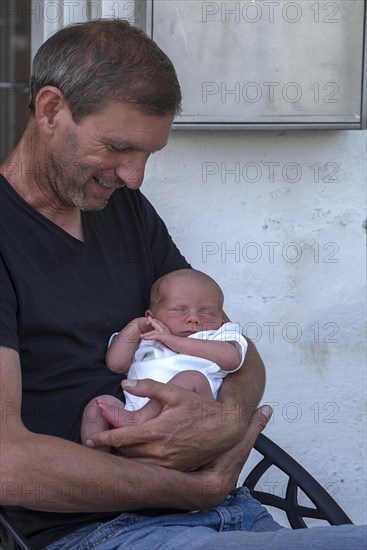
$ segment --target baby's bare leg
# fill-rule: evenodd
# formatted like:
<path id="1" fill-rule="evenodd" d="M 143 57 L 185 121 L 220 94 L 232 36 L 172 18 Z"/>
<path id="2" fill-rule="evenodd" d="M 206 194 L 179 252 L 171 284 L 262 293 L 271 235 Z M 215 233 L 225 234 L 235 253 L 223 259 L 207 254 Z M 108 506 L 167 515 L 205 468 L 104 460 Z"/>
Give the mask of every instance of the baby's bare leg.
<path id="1" fill-rule="evenodd" d="M 214 397 L 208 380 L 204 374 L 198 371 L 194 370 L 186 370 L 188 371 L 183 371 L 174 376 L 167 384 L 173 384 L 189 390 L 194 392 L 198 394 L 202 397 L 214 400 Z"/>
<path id="2" fill-rule="evenodd" d="M 99 409 L 98 404 L 98 397 L 91 400 L 85 408 L 83 414 L 81 426 L 81 436 L 82 444 L 85 445 L 85 443 L 94 433 L 106 430 L 109 428 L 109 424 L 103 417 Z M 106 452 L 110 452 L 110 449 L 107 447 L 99 447 L 98 449 Z M 110 396 L 101 396 L 104 398 L 108 398 L 115 399 Z"/>

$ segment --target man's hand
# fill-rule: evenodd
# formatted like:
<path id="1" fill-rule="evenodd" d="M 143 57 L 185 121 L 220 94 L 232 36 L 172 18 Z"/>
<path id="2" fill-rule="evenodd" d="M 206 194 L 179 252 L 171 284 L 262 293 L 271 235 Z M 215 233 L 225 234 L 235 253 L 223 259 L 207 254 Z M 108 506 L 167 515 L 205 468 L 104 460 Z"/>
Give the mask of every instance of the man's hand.
<path id="1" fill-rule="evenodd" d="M 106 446 L 113 447 L 123 456 L 143 459 L 165 467 L 186 471 L 196 469 L 208 464 L 215 464 L 215 460 L 228 451 L 240 444 L 244 436 L 244 423 L 241 417 L 241 409 L 240 405 L 205 400 L 196 393 L 171 385 L 167 385 L 148 379 L 138 381 L 125 380 L 122 384 L 124 389 L 133 394 L 159 400 L 163 406 L 162 412 L 158 417 L 139 425 L 113 429 L 95 434 L 91 438 L 95 447 Z M 249 452 L 249 441 L 254 442 L 264 425 L 260 426 L 257 418 L 256 436 L 253 440 L 254 427 L 248 436 L 249 428 L 245 434 L 246 448 Z M 234 466 L 227 465 L 230 469 Z"/>

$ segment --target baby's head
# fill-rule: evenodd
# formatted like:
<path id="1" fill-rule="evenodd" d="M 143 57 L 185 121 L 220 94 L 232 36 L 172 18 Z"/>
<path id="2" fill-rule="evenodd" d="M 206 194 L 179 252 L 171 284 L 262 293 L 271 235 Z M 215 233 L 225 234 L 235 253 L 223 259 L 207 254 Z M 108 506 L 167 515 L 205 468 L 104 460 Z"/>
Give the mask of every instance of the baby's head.
<path id="1" fill-rule="evenodd" d="M 218 329 L 223 322 L 223 305 L 224 299 L 222 291 L 217 283 L 210 277 L 202 272 L 192 269 L 183 269 L 166 274 L 155 282 L 151 290 L 150 307 L 146 314 L 156 318 L 167 326 L 172 334 L 185 337 L 197 331 Z"/>

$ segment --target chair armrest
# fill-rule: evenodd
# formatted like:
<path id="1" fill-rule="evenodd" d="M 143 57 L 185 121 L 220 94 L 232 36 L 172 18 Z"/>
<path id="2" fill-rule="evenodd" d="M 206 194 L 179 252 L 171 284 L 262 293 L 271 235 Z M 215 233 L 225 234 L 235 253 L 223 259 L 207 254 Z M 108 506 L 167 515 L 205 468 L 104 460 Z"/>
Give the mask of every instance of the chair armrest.
<path id="1" fill-rule="evenodd" d="M 281 509 L 286 512 L 290 524 L 293 529 L 308 527 L 302 518 L 315 518 L 328 521 L 331 525 L 352 524 L 351 520 L 326 490 L 294 459 L 265 435 L 260 433 L 254 448 L 265 457 L 249 473 L 243 484 L 251 490 L 253 496 L 263 504 Z M 287 484 L 286 493 L 284 498 L 267 492 L 255 490 L 255 488 L 260 479 L 271 466 L 276 466 L 289 477 Z M 298 501 L 298 489 L 302 490 L 314 505 L 315 508 L 301 505 Z"/>
<path id="2" fill-rule="evenodd" d="M 4 509 L 4 508 L 0 506 L 0 541 L 4 550 L 32 550 L 29 544 L 23 536 L 16 528 Z"/>

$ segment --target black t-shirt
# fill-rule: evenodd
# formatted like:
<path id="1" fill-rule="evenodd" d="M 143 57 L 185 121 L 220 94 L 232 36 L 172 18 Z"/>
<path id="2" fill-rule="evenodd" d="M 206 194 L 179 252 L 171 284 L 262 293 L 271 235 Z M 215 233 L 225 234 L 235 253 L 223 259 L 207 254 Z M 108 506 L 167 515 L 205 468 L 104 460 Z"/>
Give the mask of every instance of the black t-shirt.
<path id="1" fill-rule="evenodd" d="M 146 198 L 139 192 L 124 188 L 116 191 L 105 208 L 99 212 L 82 212 L 85 236 L 84 242 L 75 239 L 26 203 L 14 190 L 4 178 L 0 175 L 0 344 L 18 350 L 20 355 L 23 387 L 22 418 L 26 427 L 33 432 L 53 435 L 80 443 L 80 425 L 84 406 L 96 395 L 108 393 L 123 398 L 120 384 L 121 376 L 110 372 L 104 362 L 108 339 L 113 332 L 118 331 L 132 319 L 143 315 L 148 306 L 150 287 L 157 278 L 171 271 L 189 266 L 174 244 L 164 224 Z M 111 518 L 114 514 L 64 514 L 39 512 L 18 508 L 9 508 L 9 512 L 21 530 L 31 541 L 35 548 L 41 547 L 83 523 Z"/>

